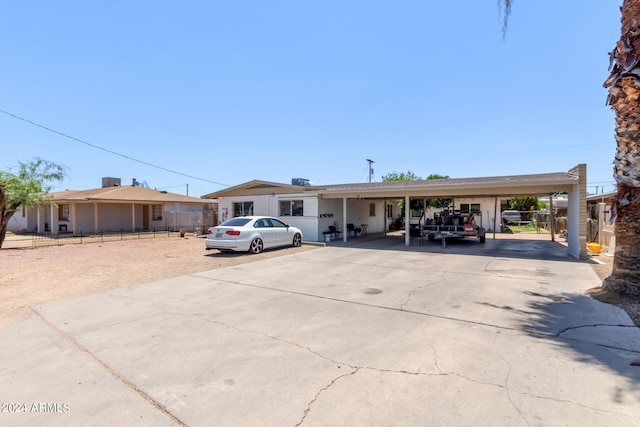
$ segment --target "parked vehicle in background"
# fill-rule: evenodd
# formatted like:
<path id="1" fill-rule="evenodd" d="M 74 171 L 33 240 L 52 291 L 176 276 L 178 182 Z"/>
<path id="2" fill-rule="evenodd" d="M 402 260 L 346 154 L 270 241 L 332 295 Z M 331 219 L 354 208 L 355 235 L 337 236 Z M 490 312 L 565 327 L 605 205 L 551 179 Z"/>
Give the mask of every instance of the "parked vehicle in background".
<path id="1" fill-rule="evenodd" d="M 218 226 L 208 228 L 205 246 L 207 250 L 216 249 L 223 251 L 248 251 L 252 253 L 259 253 L 268 248 L 286 246 L 300 246 L 303 238 L 301 230 L 295 227 L 291 226 L 276 218 L 263 216 L 247 216 L 243 217 L 236 217 L 224 222 Z"/>
<path id="2" fill-rule="evenodd" d="M 519 224 L 522 219 L 520 212 L 515 210 L 506 210 L 502 212 L 502 220 L 503 224 Z"/>

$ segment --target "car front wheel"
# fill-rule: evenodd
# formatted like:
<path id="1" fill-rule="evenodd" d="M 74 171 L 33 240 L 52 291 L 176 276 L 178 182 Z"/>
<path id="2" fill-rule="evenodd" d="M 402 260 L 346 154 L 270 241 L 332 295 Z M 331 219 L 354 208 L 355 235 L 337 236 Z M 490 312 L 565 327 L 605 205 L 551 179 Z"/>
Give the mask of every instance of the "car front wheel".
<path id="1" fill-rule="evenodd" d="M 256 254 L 260 253 L 264 249 L 264 245 L 262 240 L 258 238 L 257 238 L 252 241 L 250 245 L 249 252 Z"/>
<path id="2" fill-rule="evenodd" d="M 293 238 L 292 244 L 294 247 L 298 247 L 300 246 L 302 242 L 302 238 L 300 234 L 298 233 L 296 233 Z"/>

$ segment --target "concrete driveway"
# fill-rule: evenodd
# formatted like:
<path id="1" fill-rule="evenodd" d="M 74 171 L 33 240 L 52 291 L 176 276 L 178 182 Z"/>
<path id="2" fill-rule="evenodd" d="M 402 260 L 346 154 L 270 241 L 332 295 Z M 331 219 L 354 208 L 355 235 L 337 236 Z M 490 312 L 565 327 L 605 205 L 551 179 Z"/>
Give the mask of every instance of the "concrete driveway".
<path id="1" fill-rule="evenodd" d="M 600 284 L 589 264 L 570 259 L 561 245 L 546 240 L 515 245 L 510 241 L 462 242 L 442 248 L 437 244 L 410 247 L 374 240 L 361 244 L 339 245 L 36 307 L 32 316 L 20 323 L 0 330 L 0 394 L 3 404 L 0 425 L 44 425 L 335 426 L 339 425 L 494 426 L 531 426 L 640 425 L 640 367 L 631 364 L 640 358 L 640 331 L 623 311 L 585 296 L 585 290 Z"/>

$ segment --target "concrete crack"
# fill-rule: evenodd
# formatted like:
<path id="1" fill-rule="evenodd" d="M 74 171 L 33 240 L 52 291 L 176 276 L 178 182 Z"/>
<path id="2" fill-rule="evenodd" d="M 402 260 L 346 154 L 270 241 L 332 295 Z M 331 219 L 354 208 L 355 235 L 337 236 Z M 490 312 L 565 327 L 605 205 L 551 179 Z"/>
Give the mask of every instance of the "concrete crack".
<path id="1" fill-rule="evenodd" d="M 507 374 L 504 381 L 504 388 L 506 392 L 507 398 L 509 402 L 514 409 L 518 414 L 522 420 L 530 426 L 530 422 L 528 420 L 524 415 L 518 406 L 516 405 L 511 396 L 511 391 L 509 387 L 509 379 L 512 371 L 512 367 L 510 363 L 505 359 L 496 345 L 496 341 L 499 335 L 496 333 L 492 342 L 492 346 L 500 358 L 508 367 Z"/>
<path id="2" fill-rule="evenodd" d="M 204 320 L 209 323 L 217 324 L 225 327 L 231 329 L 244 333 L 251 334 L 257 334 L 275 341 L 281 342 L 298 348 L 304 350 L 321 358 L 327 360 L 336 365 L 343 366 L 341 365 L 349 366 L 354 368 L 354 366 L 334 360 L 314 350 L 309 347 L 274 336 L 268 334 L 264 332 L 257 330 L 251 330 L 243 329 L 215 320 L 205 319 Z"/>
<path id="3" fill-rule="evenodd" d="M 420 289 L 432 286 L 442 282 L 445 281 L 445 275 L 448 273 L 440 273 L 440 279 L 434 282 L 423 285 L 418 286 L 410 290 L 408 294 L 407 298 L 404 303 L 401 304 L 400 309 L 403 310 L 406 305 L 411 301 L 413 293 L 419 289 Z"/>
<path id="4" fill-rule="evenodd" d="M 588 325 L 583 325 L 568 327 L 561 330 L 553 336 L 559 337 L 563 334 L 569 331 L 574 330 L 585 328 L 608 327 L 632 328 L 638 328 L 634 325 L 614 324 L 590 324 Z"/>
<path id="5" fill-rule="evenodd" d="M 311 409 L 312 405 L 315 403 L 322 393 L 332 387 L 336 382 L 342 378 L 346 377 L 351 376 L 357 373 L 361 368 L 356 367 L 350 372 L 339 376 L 335 378 L 328 384 L 324 387 L 318 391 L 311 401 L 307 405 L 307 407 L 304 412 L 302 417 L 299 422 L 295 425 L 296 427 L 301 426 L 304 422 Z"/>

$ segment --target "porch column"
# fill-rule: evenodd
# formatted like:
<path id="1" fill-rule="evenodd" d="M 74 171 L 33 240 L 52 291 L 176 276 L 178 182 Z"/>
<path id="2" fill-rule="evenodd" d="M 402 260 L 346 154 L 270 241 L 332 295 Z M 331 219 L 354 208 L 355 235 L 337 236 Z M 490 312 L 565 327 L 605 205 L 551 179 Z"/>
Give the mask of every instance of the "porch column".
<path id="1" fill-rule="evenodd" d="M 96 234 L 99 230 L 99 225 L 98 208 L 98 204 L 97 202 L 93 202 L 94 214 L 94 231 Z"/>
<path id="2" fill-rule="evenodd" d="M 50 231 L 53 235 L 58 233 L 58 219 L 57 208 L 58 207 L 51 203 L 50 208 Z"/>
<path id="3" fill-rule="evenodd" d="M 68 231 L 71 231 L 74 235 L 76 231 L 76 203 L 71 203 L 70 206 L 71 226 L 71 230 Z"/>
<path id="4" fill-rule="evenodd" d="M 343 215 L 342 228 L 343 242 L 347 242 L 347 234 L 346 230 L 347 216 L 347 198 L 343 196 Z"/>
<path id="5" fill-rule="evenodd" d="M 44 218 L 45 216 L 43 211 L 42 208 L 38 207 L 36 211 L 37 213 L 37 220 L 36 218 L 37 224 L 36 230 L 39 234 L 44 232 Z"/>
<path id="6" fill-rule="evenodd" d="M 135 231 L 135 205 L 133 202 L 131 205 L 131 220 L 132 220 L 131 224 L 131 228 L 132 232 Z"/>
<path id="7" fill-rule="evenodd" d="M 410 246 L 410 197 L 405 195 L 405 246 Z"/>

